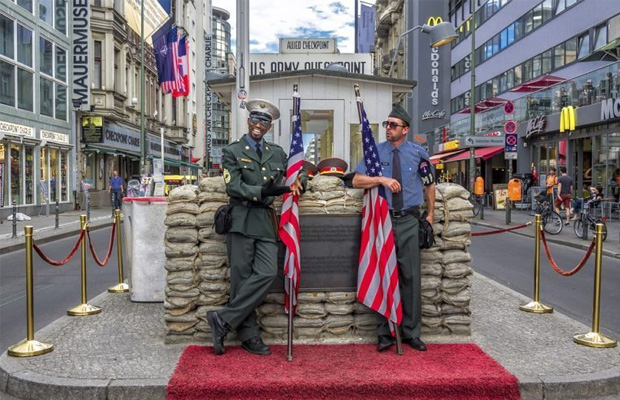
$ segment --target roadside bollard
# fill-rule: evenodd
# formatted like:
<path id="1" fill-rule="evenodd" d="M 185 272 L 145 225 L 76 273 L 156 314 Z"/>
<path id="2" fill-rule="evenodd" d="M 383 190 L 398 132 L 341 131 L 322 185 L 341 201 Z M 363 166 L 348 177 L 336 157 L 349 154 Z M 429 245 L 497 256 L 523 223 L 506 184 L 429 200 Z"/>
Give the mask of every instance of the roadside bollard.
<path id="1" fill-rule="evenodd" d="M 509 225 L 511 222 L 511 209 L 512 205 L 510 199 L 507 198 L 506 201 L 506 225 Z"/>
<path id="2" fill-rule="evenodd" d="M 484 195 L 480 196 L 479 197 L 481 204 L 480 211 L 479 216 L 480 214 L 480 220 L 484 220 L 484 214 L 485 202 Z"/>
<path id="3" fill-rule="evenodd" d="M 53 229 L 58 229 L 59 227 L 59 204 L 58 200 L 56 200 L 55 205 L 55 228 Z"/>
<path id="4" fill-rule="evenodd" d="M 87 222 L 90 222 L 90 193 L 88 193 L 86 194 L 87 208 L 87 214 L 86 219 L 87 217 Z"/>
<path id="5" fill-rule="evenodd" d="M 53 344 L 39 342 L 34 339 L 34 331 L 33 280 L 33 241 L 32 237 L 33 231 L 33 226 L 25 226 L 25 234 L 26 272 L 26 296 L 27 318 L 27 337 L 19 343 L 8 348 L 7 352 L 9 356 L 20 357 L 26 357 L 40 355 L 48 353 L 53 350 Z"/>
<path id="6" fill-rule="evenodd" d="M 535 244 L 534 267 L 534 297 L 533 301 L 525 305 L 520 306 L 519 309 L 522 311 L 534 313 L 552 313 L 554 309 L 539 302 L 540 279 L 540 244 L 541 238 L 540 234 L 542 227 L 542 214 L 536 214 L 535 219 Z"/>
<path id="7" fill-rule="evenodd" d="M 617 341 L 604 335 L 599 333 L 600 317 L 601 287 L 602 258 L 603 240 L 603 233 L 604 225 L 600 223 L 596 223 L 595 248 L 595 265 L 594 288 L 592 330 L 590 333 L 575 335 L 573 339 L 575 343 L 590 347 L 603 348 L 612 348 L 617 346 Z"/>
<path id="8" fill-rule="evenodd" d="M 17 221 L 16 217 L 17 211 L 17 205 L 16 200 L 13 200 L 13 204 L 12 223 L 12 238 L 16 238 L 17 236 Z"/>
<path id="9" fill-rule="evenodd" d="M 120 293 L 129 291 L 129 284 L 124 283 L 123 260 L 122 244 L 121 229 L 121 214 L 119 209 L 115 209 L 115 218 L 117 241 L 118 274 L 118 284 L 108 288 L 108 292 L 113 293 Z"/>
<path id="10" fill-rule="evenodd" d="M 81 304 L 72 308 L 67 311 L 67 314 L 71 316 L 84 316 L 97 314 L 101 312 L 101 308 L 87 304 L 87 281 L 86 258 L 86 234 L 84 234 L 81 246 Z M 86 215 L 81 215 L 80 218 L 81 230 L 84 231 L 87 229 Z"/>

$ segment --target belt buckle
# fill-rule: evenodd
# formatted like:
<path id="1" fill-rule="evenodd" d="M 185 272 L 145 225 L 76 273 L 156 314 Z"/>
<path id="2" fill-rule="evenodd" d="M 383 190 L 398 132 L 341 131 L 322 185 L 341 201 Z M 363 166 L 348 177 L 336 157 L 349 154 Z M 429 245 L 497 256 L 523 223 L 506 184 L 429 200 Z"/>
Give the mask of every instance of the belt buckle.
<path id="1" fill-rule="evenodd" d="M 400 218 L 404 216 L 406 214 L 402 211 L 398 211 L 392 210 L 390 212 L 393 217 L 396 218 Z"/>

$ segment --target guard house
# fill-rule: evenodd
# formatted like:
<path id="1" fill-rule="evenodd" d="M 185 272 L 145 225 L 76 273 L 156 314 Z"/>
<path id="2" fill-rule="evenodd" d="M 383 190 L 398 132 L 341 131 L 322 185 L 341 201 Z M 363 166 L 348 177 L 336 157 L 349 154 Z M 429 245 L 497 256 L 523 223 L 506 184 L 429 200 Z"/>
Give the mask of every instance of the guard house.
<path id="1" fill-rule="evenodd" d="M 379 141 L 385 141 L 385 129 L 381 127 L 381 122 L 387 119 L 393 104 L 402 102 L 406 96 L 411 94 L 417 82 L 411 80 L 395 79 L 348 72 L 341 68 L 339 70 L 325 69 L 311 69 L 270 73 L 251 76 L 248 94 L 249 99 L 261 98 L 270 101 L 279 107 L 282 116 L 264 138 L 282 146 L 287 153 L 290 146 L 292 107 L 293 109 L 293 85 L 297 83 L 301 101 L 302 124 L 305 158 L 316 165 L 320 160 L 331 157 L 341 158 L 349 164 L 349 173 L 362 158 L 361 130 L 354 85 L 358 84 L 366 113 L 375 137 Z M 247 115 L 247 111 L 236 107 L 237 96 L 234 77 L 208 81 L 210 87 L 232 112 L 230 121 L 237 121 L 237 113 L 241 112 Z M 231 142 L 241 137 L 248 129 L 247 125 L 236 127 L 233 122 L 230 135 Z M 415 133 L 416 125 L 415 120 L 411 126 Z"/>

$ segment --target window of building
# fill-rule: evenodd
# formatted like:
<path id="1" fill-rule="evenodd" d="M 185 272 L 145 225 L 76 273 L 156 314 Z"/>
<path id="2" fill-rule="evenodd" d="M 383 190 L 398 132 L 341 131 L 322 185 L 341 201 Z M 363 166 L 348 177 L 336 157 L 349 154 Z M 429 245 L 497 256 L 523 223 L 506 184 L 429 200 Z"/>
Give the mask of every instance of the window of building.
<path id="1" fill-rule="evenodd" d="M 542 53 L 541 62 L 541 74 L 545 74 L 549 73 L 552 69 L 552 54 L 553 54 L 552 50 L 549 50 Z"/>
<path id="2" fill-rule="evenodd" d="M 12 65 L 3 61 L 0 61 L 0 103 L 6 105 L 11 106 L 15 106 L 15 67 Z"/>
<path id="3" fill-rule="evenodd" d="M 0 54 L 12 59 L 13 59 L 14 55 L 14 21 L 0 14 Z"/>
<path id="4" fill-rule="evenodd" d="M 14 201 L 18 204 L 22 204 L 22 174 L 23 176 L 22 155 L 21 146 L 17 144 L 11 143 L 9 147 L 10 151 L 10 166 L 9 164 L 10 172 L 10 202 Z"/>
<path id="5" fill-rule="evenodd" d="M 589 33 L 585 33 L 578 38 L 579 49 L 577 58 L 580 59 L 590 54 L 590 40 Z"/>
<path id="6" fill-rule="evenodd" d="M 55 118 L 57 119 L 67 121 L 67 87 L 62 85 L 56 85 L 55 108 Z"/>
<path id="7" fill-rule="evenodd" d="M 594 49 L 598 49 L 603 46 L 607 44 L 607 26 L 608 25 L 604 24 L 599 26 L 595 29 L 595 35 L 596 39 L 595 40 Z"/>
<path id="8" fill-rule="evenodd" d="M 52 42 L 40 36 L 39 43 L 40 41 L 39 50 L 39 58 L 40 72 L 49 76 L 53 76 L 53 46 Z"/>
<path id="9" fill-rule="evenodd" d="M 33 67 L 33 34 L 32 30 L 26 28 L 19 24 L 17 24 L 17 61 L 29 67 Z"/>
<path id="10" fill-rule="evenodd" d="M 543 24 L 553 18 L 553 4 L 554 0 L 544 0 L 542 4 L 541 3 L 542 11 L 542 22 Z"/>
<path id="11" fill-rule="evenodd" d="M 55 0 L 55 19 L 54 17 L 55 22 L 54 26 L 60 33 L 66 34 L 66 27 L 67 21 L 66 17 L 67 11 L 67 6 L 68 0 Z"/>
<path id="12" fill-rule="evenodd" d="M 120 70 L 121 58 L 121 51 L 116 49 L 115 48 L 114 55 L 114 89 L 117 93 L 121 91 L 121 85 L 122 85 L 120 73 L 121 69 Z"/>
<path id="13" fill-rule="evenodd" d="M 562 67 L 565 63 L 565 45 L 566 44 L 562 43 L 556 46 L 555 46 L 553 50 L 554 54 L 554 67 L 557 68 Z"/>
<path id="14" fill-rule="evenodd" d="M 533 15 L 534 15 L 533 10 L 530 10 L 524 17 L 524 33 L 527 34 L 531 32 L 534 28 L 534 24 Z"/>
<path id="15" fill-rule="evenodd" d="M 25 194 L 25 204 L 34 204 L 34 175 L 34 147 L 32 146 L 24 145 L 25 151 L 25 188 L 24 186 Z"/>
<path id="16" fill-rule="evenodd" d="M 102 41 L 94 41 L 94 48 L 93 54 L 94 58 L 93 63 L 93 70 L 94 68 L 92 82 L 95 88 L 101 89 L 102 85 Z"/>
<path id="17" fill-rule="evenodd" d="M 53 0 L 39 0 L 39 18 L 51 26 L 53 26 Z"/>
<path id="18" fill-rule="evenodd" d="M 19 109 L 30 111 L 34 111 L 33 89 L 34 87 L 34 74 L 25 70 L 21 68 L 18 68 L 17 85 L 18 92 L 17 93 L 17 105 Z"/>
<path id="19" fill-rule="evenodd" d="M 532 29 L 535 29 L 539 27 L 543 22 L 543 11 L 542 4 L 541 4 L 537 6 L 532 10 Z"/>
<path id="20" fill-rule="evenodd" d="M 33 4 L 32 0 L 17 0 L 17 4 L 29 12 L 32 13 L 33 8 Z"/>
<path id="21" fill-rule="evenodd" d="M 66 51 L 56 45 L 55 50 L 56 54 L 55 77 L 57 79 L 64 82 L 66 81 L 66 68 L 67 70 L 66 61 Z"/>
<path id="22" fill-rule="evenodd" d="M 40 114 L 45 116 L 54 117 L 54 93 L 53 87 L 54 85 L 52 81 L 41 76 L 40 81 Z"/>
<path id="23" fill-rule="evenodd" d="M 565 42 L 566 60 L 566 64 L 576 61 L 577 57 L 577 48 L 578 38 L 574 37 Z"/>

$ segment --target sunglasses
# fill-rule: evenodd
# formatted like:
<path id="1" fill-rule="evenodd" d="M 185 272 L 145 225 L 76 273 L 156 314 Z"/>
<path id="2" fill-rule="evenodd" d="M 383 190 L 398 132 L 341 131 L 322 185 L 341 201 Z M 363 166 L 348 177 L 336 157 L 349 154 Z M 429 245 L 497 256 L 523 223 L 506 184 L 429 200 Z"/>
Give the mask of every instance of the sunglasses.
<path id="1" fill-rule="evenodd" d="M 384 121 L 382 123 L 382 127 L 385 128 L 389 126 L 391 129 L 395 129 L 398 127 L 406 127 L 406 125 L 400 125 L 394 122 Z"/>
<path id="2" fill-rule="evenodd" d="M 250 116 L 250 119 L 253 125 L 254 124 L 260 123 L 263 127 L 268 128 L 271 124 L 272 120 L 262 117 L 254 116 Z"/>

